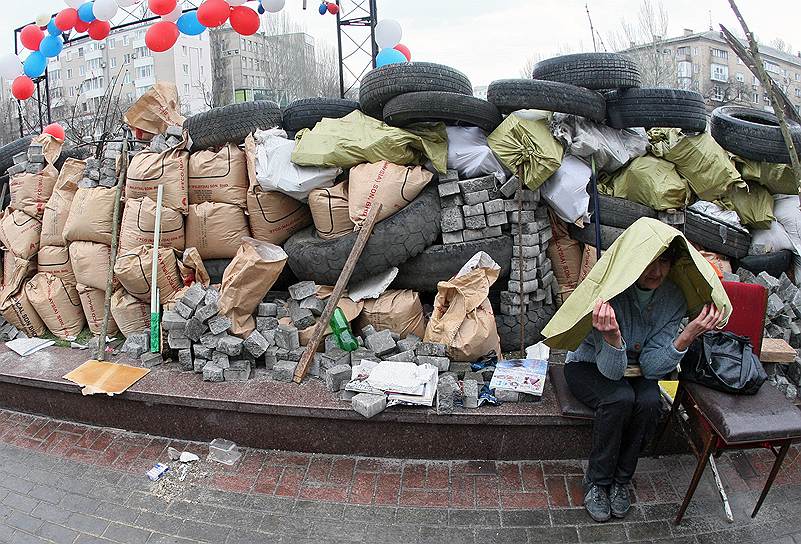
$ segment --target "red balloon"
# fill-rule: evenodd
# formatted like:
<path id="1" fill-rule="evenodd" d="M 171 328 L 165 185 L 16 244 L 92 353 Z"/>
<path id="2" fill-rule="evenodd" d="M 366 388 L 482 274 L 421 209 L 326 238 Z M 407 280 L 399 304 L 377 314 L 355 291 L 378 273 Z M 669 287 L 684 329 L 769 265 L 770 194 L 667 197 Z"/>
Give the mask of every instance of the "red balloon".
<path id="1" fill-rule="evenodd" d="M 221 26 L 228 20 L 231 10 L 231 6 L 224 0 L 206 0 L 200 7 L 197 12 L 198 21 L 205 26 L 209 28 L 213 28 Z"/>
<path id="2" fill-rule="evenodd" d="M 327 9 L 330 14 L 335 15 L 339 12 L 339 6 L 336 4 L 332 2 L 327 5 Z"/>
<path id="3" fill-rule="evenodd" d="M 161 21 L 152 25 L 148 30 L 145 36 L 145 44 L 152 52 L 164 52 L 172 48 L 179 38 L 180 32 L 176 24 L 168 21 Z"/>
<path id="4" fill-rule="evenodd" d="M 75 24 L 74 28 L 76 32 L 81 33 L 87 32 L 89 27 L 90 23 L 86 23 L 79 19 L 78 20 Z"/>
<path id="5" fill-rule="evenodd" d="M 101 41 L 108 37 L 110 30 L 110 25 L 107 21 L 94 20 L 89 24 L 88 29 L 88 34 L 93 40 L 97 41 Z"/>
<path id="6" fill-rule="evenodd" d="M 12 95 L 19 100 L 26 100 L 32 97 L 34 90 L 34 82 L 27 76 L 23 75 L 17 77 L 13 82 L 11 87 Z"/>
<path id="7" fill-rule="evenodd" d="M 253 10 L 245 6 L 232 7 L 230 14 L 230 22 L 233 29 L 242 36 L 249 36 L 255 34 L 258 30 L 260 26 L 260 20 L 258 14 Z"/>
<path id="8" fill-rule="evenodd" d="M 170 13 L 175 9 L 177 4 L 177 0 L 148 0 L 148 6 L 151 11 L 156 14 L 164 16 Z"/>
<path id="9" fill-rule="evenodd" d="M 20 34 L 20 41 L 24 47 L 32 51 L 38 51 L 41 42 L 45 36 L 43 31 L 35 25 L 31 24 L 23 28 Z"/>
<path id="10" fill-rule="evenodd" d="M 54 123 L 45 127 L 42 134 L 48 134 L 54 137 L 59 140 L 64 141 L 66 136 L 64 128 L 58 123 Z"/>
<path id="11" fill-rule="evenodd" d="M 79 19 L 77 10 L 73 8 L 67 8 L 58 13 L 55 18 L 55 26 L 60 30 L 65 32 L 74 28 Z"/>
<path id="12" fill-rule="evenodd" d="M 411 53 L 409 48 L 403 44 L 400 43 L 396 45 L 395 44 L 394 49 L 400 52 L 406 57 L 407 61 L 411 61 L 412 60 Z"/>

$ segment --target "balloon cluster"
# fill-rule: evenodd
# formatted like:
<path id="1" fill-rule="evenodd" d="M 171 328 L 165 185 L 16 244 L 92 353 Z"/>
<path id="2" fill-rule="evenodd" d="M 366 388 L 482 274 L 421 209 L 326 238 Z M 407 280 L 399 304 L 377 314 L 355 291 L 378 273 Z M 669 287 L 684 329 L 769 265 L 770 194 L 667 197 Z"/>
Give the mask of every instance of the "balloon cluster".
<path id="1" fill-rule="evenodd" d="M 335 2 L 331 2 L 323 1 L 320 5 L 318 9 L 320 15 L 324 15 L 328 13 L 335 15 L 339 14 L 340 8 Z"/>
<path id="2" fill-rule="evenodd" d="M 409 48 L 401 43 L 402 33 L 401 25 L 397 21 L 389 19 L 384 19 L 376 24 L 374 31 L 375 35 L 375 40 L 380 49 L 376 59 L 376 66 L 381 67 L 389 64 L 402 63 L 411 61 L 411 53 Z"/>

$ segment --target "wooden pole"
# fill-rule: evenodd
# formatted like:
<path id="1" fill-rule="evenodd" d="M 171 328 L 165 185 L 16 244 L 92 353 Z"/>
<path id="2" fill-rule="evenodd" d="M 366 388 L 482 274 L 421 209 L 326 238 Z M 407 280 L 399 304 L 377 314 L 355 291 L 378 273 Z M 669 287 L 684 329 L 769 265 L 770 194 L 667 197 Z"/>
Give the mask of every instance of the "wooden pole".
<path id="1" fill-rule="evenodd" d="M 300 384 L 307 373 L 308 369 L 328 327 L 331 319 L 339 301 L 343 295 L 358 261 L 372 233 L 382 206 L 381 202 L 376 202 L 372 206 L 358 235 L 356 241 L 340 275 L 332 293 L 328 300 L 324 311 L 318 320 L 310 340 L 302 357 L 295 370 L 294 381 Z"/>

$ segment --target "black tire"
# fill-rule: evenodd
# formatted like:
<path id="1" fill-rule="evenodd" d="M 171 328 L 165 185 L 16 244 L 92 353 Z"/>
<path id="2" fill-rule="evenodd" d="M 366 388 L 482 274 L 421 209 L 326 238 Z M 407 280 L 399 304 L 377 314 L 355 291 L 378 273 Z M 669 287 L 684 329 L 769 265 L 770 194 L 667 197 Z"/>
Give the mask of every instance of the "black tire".
<path id="1" fill-rule="evenodd" d="M 714 110 L 711 119 L 711 134 L 721 147 L 733 154 L 748 159 L 773 163 L 790 164 L 790 157 L 780 130 L 777 117 L 772 113 L 760 110 L 731 106 L 723 106 Z M 801 148 L 801 126 L 787 119 L 796 149 Z"/>
<path id="2" fill-rule="evenodd" d="M 541 332 L 556 312 L 555 305 L 546 305 L 538 308 L 531 308 L 524 316 L 524 342 L 525 346 L 530 346 L 535 344 L 543 339 Z M 503 352 L 516 351 L 520 350 L 520 321 L 519 316 L 510 316 L 502 315 L 496 312 L 496 324 L 501 343 L 501 348 Z"/>
<path id="3" fill-rule="evenodd" d="M 288 105 L 283 112 L 283 128 L 289 133 L 294 133 L 305 128 L 311 129 L 324 118 L 341 118 L 359 109 L 359 103 L 353 100 L 323 97 L 316 97 L 297 100 Z"/>
<path id="4" fill-rule="evenodd" d="M 650 208 L 641 204 L 621 198 L 612 197 L 604 195 L 599 195 L 599 212 L 601 225 L 605 225 L 625 229 L 642 217 L 657 218 L 657 212 Z M 591 214 L 593 210 L 591 199 L 589 210 Z"/>
<path id="5" fill-rule="evenodd" d="M 604 121 L 606 114 L 606 104 L 603 96 L 588 89 L 558 82 L 542 80 L 516 79 L 506 79 L 492 82 L 488 88 L 488 101 L 493 104 L 504 114 L 523 109 L 536 109 L 577 115 L 600 122 Z"/>
<path id="6" fill-rule="evenodd" d="M 7 171 L 13 164 L 13 157 L 18 154 L 27 151 L 34 136 L 26 136 L 26 137 L 15 140 L 4 146 L 0 147 L 0 174 L 5 175 Z"/>
<path id="7" fill-rule="evenodd" d="M 212 285 L 221 283 L 225 270 L 233 259 L 208 259 L 203 261 L 205 267 L 210 279 Z M 287 290 L 289 286 L 294 284 L 298 281 L 294 274 L 289 267 L 285 267 L 271 288 L 271 291 Z"/>
<path id="8" fill-rule="evenodd" d="M 610 92 L 606 97 L 607 124 L 614 128 L 644 127 L 648 129 L 655 127 L 674 127 L 690 132 L 702 132 L 706 130 L 707 114 L 703 96 L 696 92 L 677 89 L 653 88 L 635 88 Z"/>
<path id="9" fill-rule="evenodd" d="M 708 250 L 738 259 L 747 256 L 751 242 L 751 235 L 747 230 L 737 228 L 714 218 L 692 209 L 686 209 L 685 218 L 684 234 L 688 240 L 697 244 Z"/>
<path id="10" fill-rule="evenodd" d="M 462 72 L 447 66 L 433 63 L 421 62 L 406 63 L 386 65 L 368 72 L 362 79 L 359 91 L 359 101 L 362 111 L 371 116 L 381 119 L 384 106 L 394 97 L 407 93 L 425 91 L 443 91 L 472 96 L 473 90 L 471 82 Z"/>
<path id="11" fill-rule="evenodd" d="M 539 79 L 564 83 L 595 90 L 603 90 L 638 87 L 642 84 L 640 71 L 635 61 L 626 55 L 617 53 L 579 53 L 547 59 L 536 64 L 533 71 L 533 79 Z"/>
<path id="12" fill-rule="evenodd" d="M 483 251 L 490 255 L 502 268 L 496 286 L 509 276 L 511 267 L 512 249 L 512 236 L 502 236 L 483 240 L 443 245 L 433 245 L 415 257 L 400 266 L 398 275 L 392 285 L 395 289 L 409 289 L 420 292 L 436 292 L 438 282 L 446 281 L 455 275 L 467 261 L 479 251 Z"/>
<path id="13" fill-rule="evenodd" d="M 258 129 L 267 129 L 282 126 L 282 116 L 280 107 L 272 101 L 253 101 L 216 108 L 197 114 L 185 120 L 184 128 L 188 130 L 191 137 L 193 150 L 201 150 L 221 146 L 228 143 L 241 144 L 250 133 Z"/>
<path id="14" fill-rule="evenodd" d="M 436 185 L 430 185 L 419 196 L 403 209 L 376 225 L 352 276 L 351 283 L 370 277 L 400 265 L 421 253 L 435 241 L 440 233 L 440 207 Z M 289 258 L 288 263 L 297 277 L 302 280 L 312 280 L 321 285 L 334 285 L 339 277 L 355 242 L 357 232 L 331 240 L 324 240 L 317 236 L 313 226 L 294 235 L 285 243 L 284 248 Z"/>
<path id="15" fill-rule="evenodd" d="M 424 91 L 404 94 L 391 99 L 385 106 L 383 112 L 384 121 L 389 125 L 401 127 L 422 121 L 443 121 L 449 124 L 476 126 L 490 134 L 502 121 L 502 117 L 496 106 L 482 99 L 457 93 L 437 91 Z"/>
<path id="16" fill-rule="evenodd" d="M 776 278 L 780 277 L 782 273 L 787 272 L 791 265 L 793 253 L 789 250 L 783 250 L 776 252 L 763 255 L 751 255 L 739 259 L 739 266 L 748 270 L 757 275 L 764 271 Z"/>
<path id="17" fill-rule="evenodd" d="M 570 237 L 575 240 L 594 247 L 596 243 L 595 230 L 595 223 L 585 224 L 584 228 L 580 228 L 573 224 L 568 225 Z M 601 232 L 601 250 L 607 250 L 612 244 L 626 230 L 622 228 L 601 224 L 600 228 Z"/>
<path id="18" fill-rule="evenodd" d="M 67 149 L 63 149 L 59 157 L 54 165 L 56 169 L 60 170 L 67 159 L 71 158 L 79 160 L 83 160 L 91 156 L 92 152 L 91 146 L 81 146 L 79 147 L 72 147 Z"/>

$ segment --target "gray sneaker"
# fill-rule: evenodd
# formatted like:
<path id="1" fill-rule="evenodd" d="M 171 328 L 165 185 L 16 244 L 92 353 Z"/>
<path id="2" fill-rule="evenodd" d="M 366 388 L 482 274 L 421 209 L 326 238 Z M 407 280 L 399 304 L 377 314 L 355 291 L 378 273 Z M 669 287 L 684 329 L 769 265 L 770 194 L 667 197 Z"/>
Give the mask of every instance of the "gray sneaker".
<path id="1" fill-rule="evenodd" d="M 592 519 L 598 522 L 607 522 L 611 517 L 611 507 L 609 497 L 605 488 L 596 484 L 589 482 L 587 490 L 584 499 L 584 505 Z"/>
<path id="2" fill-rule="evenodd" d="M 611 515 L 617 518 L 624 518 L 630 509 L 631 505 L 629 494 L 627 486 L 616 483 L 613 483 L 610 490 L 609 497 L 611 505 Z"/>

